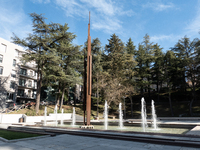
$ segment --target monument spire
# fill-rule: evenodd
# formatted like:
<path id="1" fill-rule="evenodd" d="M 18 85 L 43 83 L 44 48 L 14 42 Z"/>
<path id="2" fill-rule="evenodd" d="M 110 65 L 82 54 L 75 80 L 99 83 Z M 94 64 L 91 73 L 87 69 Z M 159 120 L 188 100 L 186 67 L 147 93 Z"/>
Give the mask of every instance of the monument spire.
<path id="1" fill-rule="evenodd" d="M 89 11 L 89 16 L 88 31 L 88 44 L 87 48 L 88 46 L 87 57 L 87 95 L 86 93 L 87 97 L 87 103 L 86 101 L 87 105 L 86 104 L 87 108 L 86 106 L 87 117 L 87 124 L 89 127 L 90 123 L 91 107 L 91 99 L 92 83 L 92 62 L 91 47 L 91 43 L 90 28 L 90 13 Z"/>

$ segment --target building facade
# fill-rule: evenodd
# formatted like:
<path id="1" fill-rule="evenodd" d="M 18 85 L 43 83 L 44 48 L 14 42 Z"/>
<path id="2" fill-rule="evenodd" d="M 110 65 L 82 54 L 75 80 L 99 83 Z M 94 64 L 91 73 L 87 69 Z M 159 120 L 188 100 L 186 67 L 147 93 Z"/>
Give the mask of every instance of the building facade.
<path id="1" fill-rule="evenodd" d="M 27 53 L 26 52 L 23 48 L 19 46 L 1 38 L 0 39 L 0 110 L 5 109 L 7 100 L 8 101 L 13 101 L 17 103 L 24 103 L 28 101 L 32 101 L 36 99 L 37 78 L 36 66 L 35 62 L 31 62 L 25 63 L 22 59 L 21 61 L 22 55 L 23 54 Z"/>

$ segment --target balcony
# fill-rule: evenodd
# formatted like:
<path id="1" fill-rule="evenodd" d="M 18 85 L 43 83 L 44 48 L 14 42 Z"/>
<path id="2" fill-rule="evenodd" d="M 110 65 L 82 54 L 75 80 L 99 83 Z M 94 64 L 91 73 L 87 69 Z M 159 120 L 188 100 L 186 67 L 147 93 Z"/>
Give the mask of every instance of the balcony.
<path id="1" fill-rule="evenodd" d="M 36 99 L 36 95 L 32 96 L 29 96 L 25 94 L 26 95 L 17 95 L 17 99 L 18 98 L 31 99 Z"/>
<path id="2" fill-rule="evenodd" d="M 30 74 L 26 74 L 28 73 L 24 74 L 20 73 L 19 75 L 23 77 L 26 77 L 27 78 L 36 80 L 37 78 L 38 77 Z"/>
<path id="3" fill-rule="evenodd" d="M 32 86 L 31 84 L 31 86 L 27 84 L 20 84 L 17 86 L 24 88 L 33 89 L 37 89 L 37 86 Z"/>
<path id="4" fill-rule="evenodd" d="M 29 64 L 25 63 L 22 63 L 21 66 L 24 67 L 31 68 L 29 69 L 34 69 L 35 71 L 36 67 L 36 64 L 32 64 L 28 63 Z"/>

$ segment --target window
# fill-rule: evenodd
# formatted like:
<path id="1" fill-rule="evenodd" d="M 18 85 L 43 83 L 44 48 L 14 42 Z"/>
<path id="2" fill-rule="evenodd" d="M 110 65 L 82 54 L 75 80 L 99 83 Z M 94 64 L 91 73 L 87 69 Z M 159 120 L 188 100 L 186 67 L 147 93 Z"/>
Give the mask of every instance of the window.
<path id="1" fill-rule="evenodd" d="M 33 76 L 33 71 L 30 71 L 30 76 Z"/>
<path id="2" fill-rule="evenodd" d="M 31 98 L 31 90 L 28 90 L 28 97 Z"/>
<path id="3" fill-rule="evenodd" d="M 37 82 L 38 81 L 34 80 L 34 88 L 37 88 Z"/>
<path id="4" fill-rule="evenodd" d="M 10 76 L 15 78 L 16 76 L 16 71 L 14 70 L 12 70 L 11 74 L 12 75 Z"/>
<path id="5" fill-rule="evenodd" d="M 28 83 L 28 87 L 32 87 L 32 81 L 29 81 Z"/>
<path id="6" fill-rule="evenodd" d="M 15 89 L 15 83 L 16 82 L 12 81 L 10 83 L 10 88 Z"/>
<path id="7" fill-rule="evenodd" d="M 13 100 L 14 94 L 12 93 L 7 93 L 7 99 L 9 99 Z"/>
<path id="8" fill-rule="evenodd" d="M 3 55 L 0 55 L 0 63 L 4 62 L 3 61 Z"/>
<path id="9" fill-rule="evenodd" d="M 17 60 L 13 59 L 13 64 L 14 68 L 16 65 L 16 61 Z"/>
<path id="10" fill-rule="evenodd" d="M 36 93 L 37 93 L 34 89 L 32 95 L 32 96 L 35 100 L 36 98 Z"/>
<path id="11" fill-rule="evenodd" d="M 20 69 L 20 74 L 23 75 L 27 75 L 27 69 Z"/>
<path id="12" fill-rule="evenodd" d="M 19 79 L 19 86 L 25 86 L 26 80 L 24 79 Z"/>
<path id="13" fill-rule="evenodd" d="M 4 67 L 0 66 L 0 75 L 4 74 L 3 73 L 3 68 Z"/>
<path id="14" fill-rule="evenodd" d="M 19 52 L 19 51 L 15 49 L 15 56 L 18 56 Z"/>
<path id="15" fill-rule="evenodd" d="M 22 89 L 18 89 L 18 96 L 24 96 L 24 90 Z"/>
<path id="16" fill-rule="evenodd" d="M 5 53 L 6 52 L 6 48 L 7 46 L 3 44 L 1 44 L 0 47 L 0 52 L 4 52 Z"/>
<path id="17" fill-rule="evenodd" d="M 35 70 L 34 72 L 34 76 L 37 76 L 37 72 Z"/>

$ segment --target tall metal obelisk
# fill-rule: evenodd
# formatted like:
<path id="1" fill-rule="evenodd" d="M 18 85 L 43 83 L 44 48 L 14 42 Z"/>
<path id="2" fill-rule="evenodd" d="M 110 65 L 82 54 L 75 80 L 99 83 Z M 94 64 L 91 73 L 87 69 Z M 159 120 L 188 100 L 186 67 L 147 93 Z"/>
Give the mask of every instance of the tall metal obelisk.
<path id="1" fill-rule="evenodd" d="M 86 90 L 87 94 L 86 93 L 87 97 L 86 108 L 87 116 L 87 124 L 89 127 L 90 123 L 91 107 L 91 99 L 92 83 L 92 62 L 91 47 L 91 43 L 90 28 L 90 11 L 89 13 L 89 17 L 88 32 L 88 44 L 87 59 L 87 92 Z"/>

